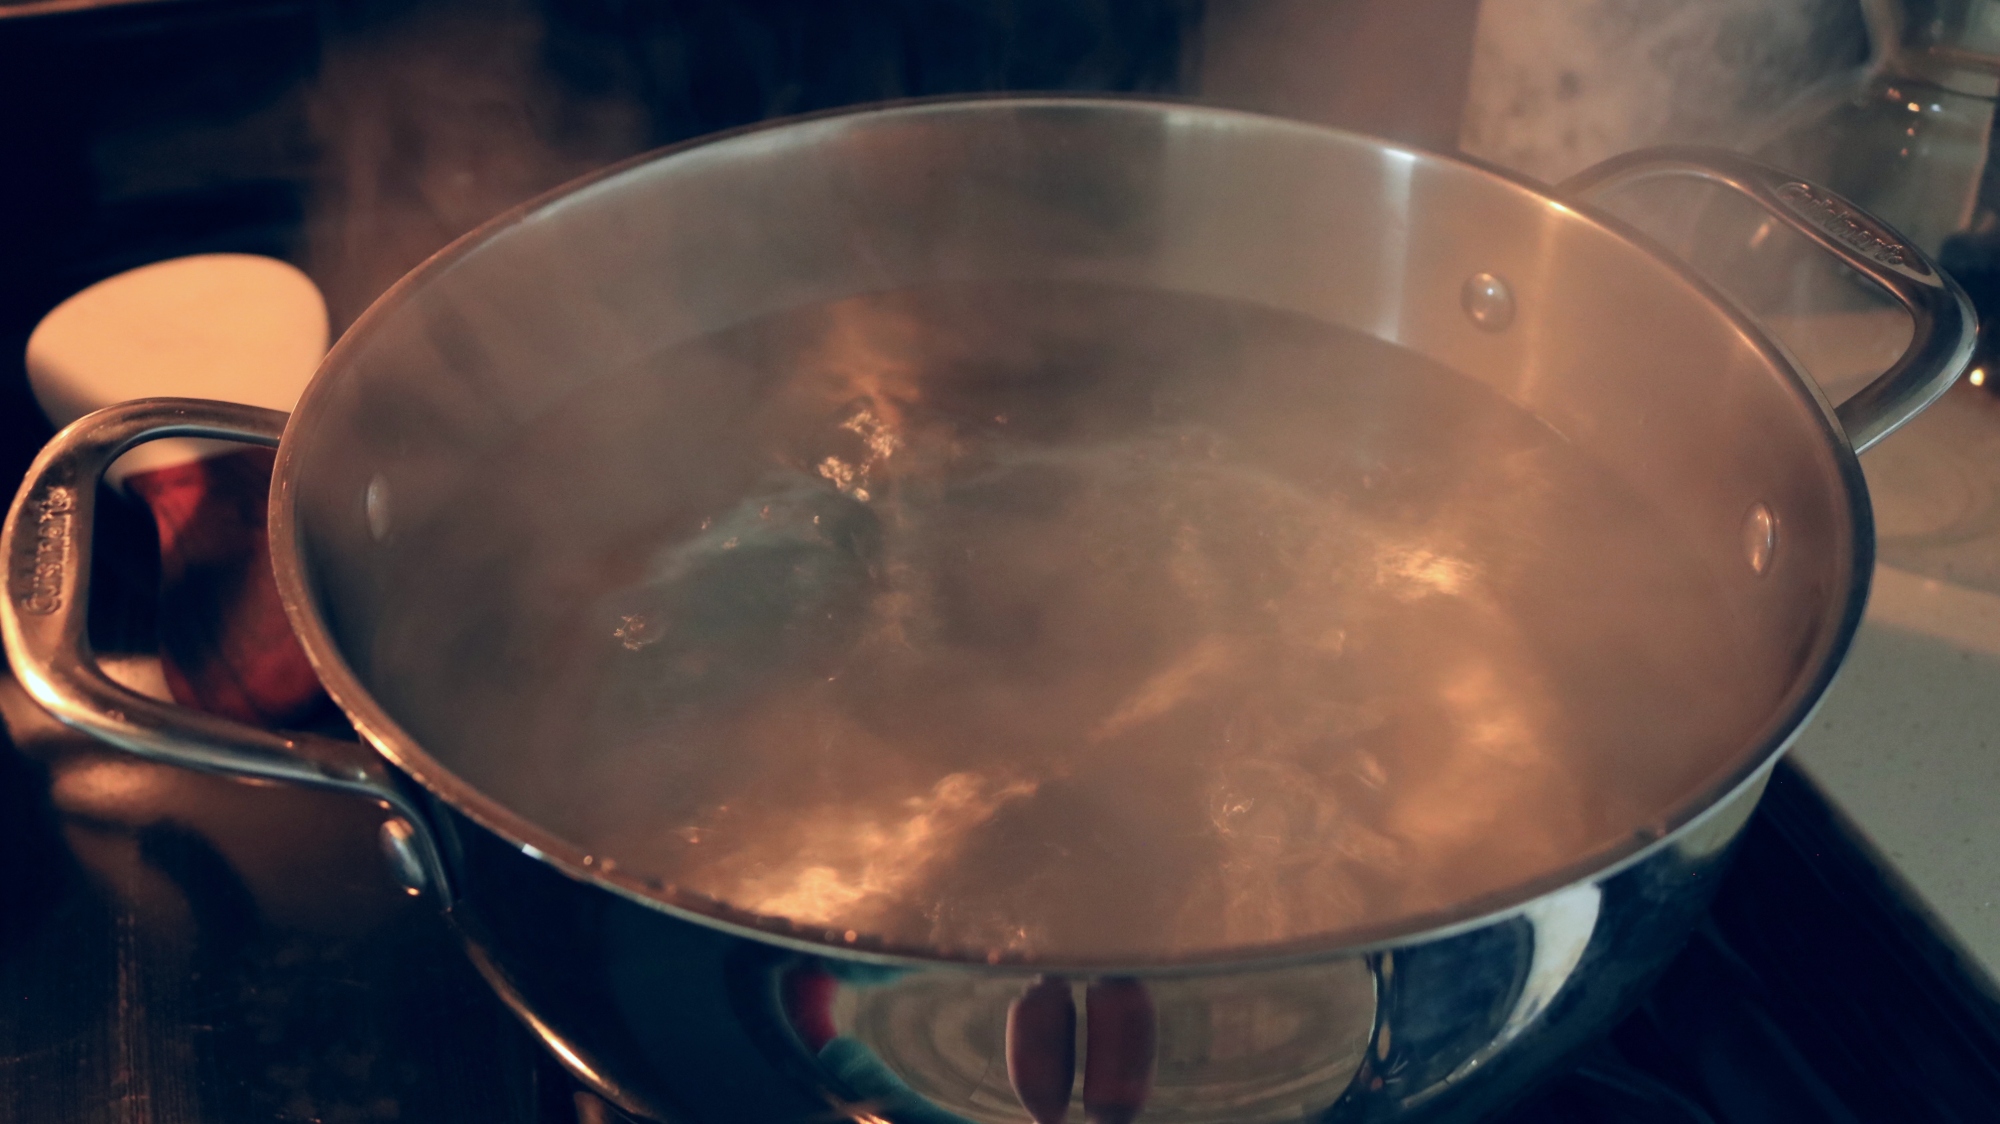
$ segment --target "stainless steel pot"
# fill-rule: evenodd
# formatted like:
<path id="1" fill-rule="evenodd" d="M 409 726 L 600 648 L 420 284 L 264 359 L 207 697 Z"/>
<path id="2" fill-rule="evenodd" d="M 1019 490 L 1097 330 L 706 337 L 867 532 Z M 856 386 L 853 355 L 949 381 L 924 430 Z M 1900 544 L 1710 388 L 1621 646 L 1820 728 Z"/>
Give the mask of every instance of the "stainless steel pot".
<path id="1" fill-rule="evenodd" d="M 450 912 L 489 981 L 567 1066 L 620 1104 L 663 1120 L 1051 1121 L 1077 1103 L 1096 1121 L 1376 1120 L 1474 1115 L 1504 1101 L 1621 1011 L 1685 937 L 1775 760 L 1813 710 L 1858 626 L 1874 557 L 1869 503 L 1855 456 L 1941 394 L 1969 362 L 1975 324 L 1963 293 L 1896 234 L 1827 192 L 1727 154 L 1675 150 L 1621 157 L 1549 193 L 1486 168 L 1316 127 L 1197 107 L 1111 100 L 993 99 L 911 104 L 777 124 L 671 150 L 593 177 L 476 230 L 401 282 L 339 343 L 293 415 L 186 399 L 136 402 L 87 417 L 58 435 L 33 466 L 5 523 L 4 643 L 24 686 L 57 717 L 135 753 L 246 778 L 340 789 L 384 806 L 383 848 L 403 882 Z M 399 582 L 397 536 L 451 505 L 479 464 L 546 417 L 571 392 L 634 358 L 771 311 L 898 287 L 986 278 L 1075 279 L 1228 298 L 1355 329 L 1452 368 L 1528 410 L 1604 464 L 1709 557 L 1730 560 L 1749 651 L 1778 684 L 1767 720 L 1731 746 L 1726 763 L 1643 829 L 1539 876 L 1408 918 L 1250 949 L 1096 962 L 910 946 L 739 911 L 620 865 L 494 798 L 413 738 L 387 698 L 414 688 L 371 680 L 370 641 Z M 279 583 L 298 636 L 365 743 L 264 732 L 134 695 L 98 671 L 84 628 L 95 481 L 130 445 L 173 435 L 278 445 L 269 524 Z M 1916 324 L 1898 364 L 1837 410 L 1729 301 L 1584 201 L 1610 187 L 1661 174 L 1697 176 L 1738 191 L 1896 295 Z M 553 495 L 591 482 L 552 478 Z"/>

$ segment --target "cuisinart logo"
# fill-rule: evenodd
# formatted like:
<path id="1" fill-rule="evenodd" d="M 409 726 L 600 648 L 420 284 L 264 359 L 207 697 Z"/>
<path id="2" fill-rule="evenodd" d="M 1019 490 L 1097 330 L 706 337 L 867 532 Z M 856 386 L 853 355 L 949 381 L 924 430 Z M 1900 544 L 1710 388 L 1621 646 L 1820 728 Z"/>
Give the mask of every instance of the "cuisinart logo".
<path id="1" fill-rule="evenodd" d="M 1789 182 L 1775 189 L 1778 197 L 1815 228 L 1852 249 L 1880 263 L 1928 276 L 1930 271 L 1924 264 L 1907 253 L 1902 243 L 1865 215 L 1831 195 L 1802 182 Z"/>
<path id="2" fill-rule="evenodd" d="M 18 603 L 22 611 L 40 614 L 53 613 L 62 607 L 62 580 L 70 557 L 76 494 L 68 487 L 54 487 L 40 500 L 30 505 L 34 520 L 33 537 L 21 547 L 16 562 L 15 587 Z"/>

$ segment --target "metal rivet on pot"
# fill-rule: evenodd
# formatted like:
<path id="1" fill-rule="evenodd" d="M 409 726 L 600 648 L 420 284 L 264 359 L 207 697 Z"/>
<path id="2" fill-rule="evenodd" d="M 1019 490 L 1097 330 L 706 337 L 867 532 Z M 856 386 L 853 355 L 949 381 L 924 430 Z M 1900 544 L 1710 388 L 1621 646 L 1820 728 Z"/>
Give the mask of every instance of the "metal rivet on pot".
<path id="1" fill-rule="evenodd" d="M 1516 303 L 1510 287 L 1504 279 L 1495 274 L 1481 271 L 1468 278 L 1461 289 L 1461 301 L 1463 309 L 1476 326 L 1490 332 L 1502 332 L 1513 323 L 1516 312 Z"/>
<path id="2" fill-rule="evenodd" d="M 1777 543 L 1777 519 L 1771 510 L 1761 501 L 1752 506 L 1745 518 L 1742 531 L 1743 546 L 1750 566 L 1754 572 L 1760 575 L 1766 572 L 1771 563 Z"/>
<path id="3" fill-rule="evenodd" d="M 364 494 L 364 511 L 370 535 L 379 542 L 386 537 L 391 527 L 388 488 L 385 478 L 379 472 L 370 479 Z"/>
<path id="4" fill-rule="evenodd" d="M 412 896 L 421 894 L 426 887 L 425 868 L 417 849 L 415 828 L 407 821 L 399 816 L 383 822 L 379 830 L 379 841 L 382 851 L 390 866 L 390 874 Z"/>

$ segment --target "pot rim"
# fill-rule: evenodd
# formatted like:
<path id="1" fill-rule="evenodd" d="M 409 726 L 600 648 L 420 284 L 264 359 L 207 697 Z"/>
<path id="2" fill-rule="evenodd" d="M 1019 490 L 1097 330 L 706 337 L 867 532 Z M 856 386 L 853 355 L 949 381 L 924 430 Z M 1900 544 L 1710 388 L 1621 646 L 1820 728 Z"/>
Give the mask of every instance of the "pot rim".
<path id="1" fill-rule="evenodd" d="M 1001 93 L 894 100 L 763 121 L 642 153 L 551 189 L 468 231 L 412 269 L 369 305 L 331 348 L 290 415 L 277 451 L 269 500 L 268 531 L 276 582 L 288 619 L 322 684 L 367 743 L 446 806 L 567 876 L 704 927 L 824 957 L 908 968 L 940 966 L 1150 976 L 1289 963 L 1363 954 L 1441 939 L 1499 921 L 1564 888 L 1610 878 L 1692 831 L 1768 770 L 1808 723 L 1842 664 L 1865 610 L 1875 558 L 1872 506 L 1857 457 L 1822 390 L 1786 350 L 1728 297 L 1647 236 L 1591 206 L 1561 200 L 1545 185 L 1474 157 L 1441 154 L 1329 126 L 1161 97 L 1099 94 L 1021 95 Z M 1228 946 L 1185 954 L 1118 958 L 1043 957 L 994 950 L 913 945 L 751 913 L 717 899 L 635 876 L 504 806 L 436 760 L 387 713 L 349 667 L 319 611 L 295 517 L 298 435 L 333 382 L 384 321 L 434 278 L 499 235 L 585 190 L 641 166 L 754 134 L 851 117 L 958 112 L 981 105 L 995 109 L 1086 108 L 1164 114 L 1188 114 L 1358 141 L 1384 151 L 1470 168 L 1502 190 L 1520 191 L 1642 249 L 1710 301 L 1732 328 L 1816 407 L 1816 421 L 1834 456 L 1851 523 L 1850 580 L 1837 627 L 1812 673 L 1795 686 L 1786 704 L 1747 750 L 1647 827 L 1551 871 L 1439 910 L 1277 942 Z"/>

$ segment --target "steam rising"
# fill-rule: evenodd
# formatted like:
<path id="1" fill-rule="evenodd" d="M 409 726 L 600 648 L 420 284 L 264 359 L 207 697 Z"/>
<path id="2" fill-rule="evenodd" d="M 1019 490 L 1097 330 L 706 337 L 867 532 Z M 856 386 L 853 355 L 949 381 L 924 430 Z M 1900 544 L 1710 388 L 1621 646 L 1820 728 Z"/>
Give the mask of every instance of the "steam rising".
<path id="1" fill-rule="evenodd" d="M 1157 0 L 1143 4 L 1047 0 L 1004 0 L 990 4 L 848 5 L 796 0 L 747 5 L 730 0 L 667 4 L 607 4 L 525 0 L 436 0 L 422 5 L 366 5 L 327 14 L 324 58 L 308 92 L 309 124 L 319 156 L 305 264 L 325 293 L 336 330 L 343 329 L 397 279 L 455 238 L 507 209 L 595 169 L 662 145 L 762 120 L 834 107 L 919 96 L 1000 90 L 1172 91 L 1181 89 L 1199 57 L 1202 6 L 1195 0 Z"/>
<path id="2" fill-rule="evenodd" d="M 1531 878 L 1631 832 L 1734 749 L 1770 689 L 1747 675 L 1717 591 L 1635 499 L 1544 427 L 1474 384 L 1369 338 L 1282 314 L 1202 299 L 1073 285 L 935 285 L 792 311 L 699 341 L 588 390 L 490 465 L 491 478 L 407 547 L 414 571 L 376 651 L 382 692 L 423 741 L 472 782 L 628 871 L 759 914 L 914 944 L 1060 955 L 1152 955 L 1262 943 L 1418 916 Z"/>
<path id="3" fill-rule="evenodd" d="M 587 93 L 559 79 L 545 64 L 553 33 L 539 6 L 517 0 L 493 3 L 428 5 L 384 26 L 332 37 L 310 100 L 311 125 L 322 156 L 310 230 L 309 267 L 327 297 L 334 324 L 342 329 L 393 282 L 460 234 L 528 198 L 650 145 L 647 107 L 628 90 L 602 89 Z"/>

